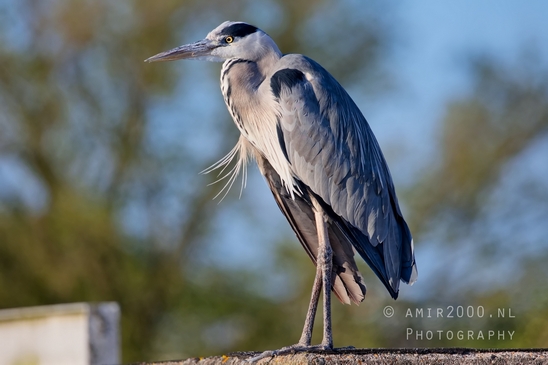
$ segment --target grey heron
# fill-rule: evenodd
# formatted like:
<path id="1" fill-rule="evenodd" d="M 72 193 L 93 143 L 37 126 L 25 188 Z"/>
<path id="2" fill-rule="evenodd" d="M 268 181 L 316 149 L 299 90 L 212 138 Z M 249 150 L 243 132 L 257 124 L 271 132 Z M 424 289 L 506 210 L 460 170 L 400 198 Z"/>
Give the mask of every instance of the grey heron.
<path id="1" fill-rule="evenodd" d="M 213 168 L 225 167 L 236 158 L 236 165 L 229 180 L 231 183 L 250 157 L 255 159 L 280 209 L 287 219 L 305 250 L 317 267 L 311 298 L 301 337 L 297 344 L 276 351 L 266 352 L 262 356 L 314 349 L 333 349 L 331 321 L 331 289 L 341 302 L 346 304 L 363 302 L 366 286 L 354 259 L 354 253 L 358 252 L 385 286 L 392 297 L 397 299 L 400 280 L 411 285 L 416 280 L 417 274 L 411 233 L 401 213 L 389 169 L 378 144 L 365 118 L 342 86 L 318 63 L 302 55 L 282 54 L 275 42 L 265 32 L 247 23 L 226 21 L 210 32 L 205 39 L 169 50 L 148 58 L 147 62 L 189 59 L 223 62 L 220 81 L 225 103 L 241 134 L 235 148 Z M 319 346 L 311 346 L 313 324 L 320 295 L 323 290 L 323 340 Z"/>

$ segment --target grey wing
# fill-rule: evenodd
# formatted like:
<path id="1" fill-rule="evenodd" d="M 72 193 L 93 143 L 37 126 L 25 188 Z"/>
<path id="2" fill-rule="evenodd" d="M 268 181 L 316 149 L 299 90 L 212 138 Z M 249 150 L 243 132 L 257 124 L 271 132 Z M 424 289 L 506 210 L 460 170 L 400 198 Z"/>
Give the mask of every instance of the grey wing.
<path id="1" fill-rule="evenodd" d="M 411 284 L 416 278 L 416 268 L 411 235 L 399 208 L 391 176 L 379 146 L 367 122 L 351 98 L 332 76 L 318 64 L 307 58 L 294 56 L 285 62 L 286 67 L 275 73 L 271 80 L 271 89 L 280 104 L 281 110 L 278 125 L 278 137 L 294 173 L 298 179 L 323 201 L 327 210 L 338 216 L 339 224 L 354 247 L 385 285 L 393 297 L 397 297 L 400 279 Z"/>

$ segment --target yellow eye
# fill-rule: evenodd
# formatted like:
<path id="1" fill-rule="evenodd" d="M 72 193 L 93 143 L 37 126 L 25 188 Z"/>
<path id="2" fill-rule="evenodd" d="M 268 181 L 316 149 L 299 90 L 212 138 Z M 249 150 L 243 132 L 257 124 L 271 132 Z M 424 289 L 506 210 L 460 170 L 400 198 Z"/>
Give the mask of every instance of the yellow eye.
<path id="1" fill-rule="evenodd" d="M 235 40 L 234 39 L 232 36 L 227 36 L 225 39 L 225 42 L 227 43 L 231 43 Z"/>

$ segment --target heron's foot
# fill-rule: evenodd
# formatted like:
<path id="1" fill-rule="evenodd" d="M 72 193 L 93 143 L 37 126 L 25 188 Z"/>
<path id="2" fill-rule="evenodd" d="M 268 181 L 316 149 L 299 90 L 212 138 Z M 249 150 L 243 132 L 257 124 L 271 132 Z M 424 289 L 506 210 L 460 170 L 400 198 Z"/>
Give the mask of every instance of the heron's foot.
<path id="1" fill-rule="evenodd" d="M 318 351 L 332 351 L 334 350 L 332 346 L 322 345 L 324 344 L 316 345 L 304 345 L 297 343 L 297 344 L 289 346 L 276 350 L 266 351 L 258 355 L 247 360 L 247 362 L 252 363 L 260 360 L 264 358 L 279 356 L 283 355 L 301 353 L 299 352 Z"/>

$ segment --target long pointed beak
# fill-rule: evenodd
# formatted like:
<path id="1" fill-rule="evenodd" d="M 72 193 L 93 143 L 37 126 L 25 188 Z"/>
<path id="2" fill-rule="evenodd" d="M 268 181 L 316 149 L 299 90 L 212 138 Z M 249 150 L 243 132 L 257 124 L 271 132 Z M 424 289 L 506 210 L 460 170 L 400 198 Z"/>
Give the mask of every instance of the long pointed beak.
<path id="1" fill-rule="evenodd" d="M 149 62 L 170 61 L 184 59 L 206 59 L 211 57 L 211 53 L 217 46 L 211 40 L 205 39 L 191 44 L 183 45 L 161 53 L 155 55 L 145 60 L 145 62 Z"/>

